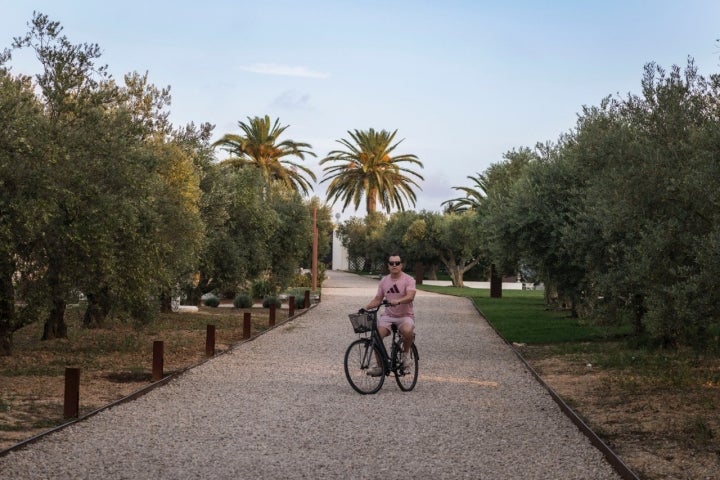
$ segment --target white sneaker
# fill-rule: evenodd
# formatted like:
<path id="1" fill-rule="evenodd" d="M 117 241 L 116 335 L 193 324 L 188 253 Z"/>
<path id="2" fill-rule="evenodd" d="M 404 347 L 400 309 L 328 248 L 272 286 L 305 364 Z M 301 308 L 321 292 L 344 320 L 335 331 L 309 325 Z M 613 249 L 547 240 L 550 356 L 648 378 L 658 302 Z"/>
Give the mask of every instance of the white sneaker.
<path id="1" fill-rule="evenodd" d="M 383 370 L 381 366 L 374 366 L 376 367 L 369 368 L 366 373 L 369 376 L 373 377 L 377 377 L 382 376 L 383 372 Z"/>

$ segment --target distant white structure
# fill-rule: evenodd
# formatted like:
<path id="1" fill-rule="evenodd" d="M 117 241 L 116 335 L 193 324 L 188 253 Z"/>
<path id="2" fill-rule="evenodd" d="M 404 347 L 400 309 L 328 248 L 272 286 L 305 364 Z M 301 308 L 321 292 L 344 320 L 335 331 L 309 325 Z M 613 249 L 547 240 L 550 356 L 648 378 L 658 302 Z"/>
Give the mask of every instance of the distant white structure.
<path id="1" fill-rule="evenodd" d="M 197 306 L 183 305 L 178 306 L 178 307 L 176 311 L 180 313 L 197 313 L 199 310 Z"/>
<path id="2" fill-rule="evenodd" d="M 347 271 L 349 269 L 348 254 L 347 250 L 342 244 L 336 230 L 333 231 L 332 256 L 332 269 L 335 270 Z"/>

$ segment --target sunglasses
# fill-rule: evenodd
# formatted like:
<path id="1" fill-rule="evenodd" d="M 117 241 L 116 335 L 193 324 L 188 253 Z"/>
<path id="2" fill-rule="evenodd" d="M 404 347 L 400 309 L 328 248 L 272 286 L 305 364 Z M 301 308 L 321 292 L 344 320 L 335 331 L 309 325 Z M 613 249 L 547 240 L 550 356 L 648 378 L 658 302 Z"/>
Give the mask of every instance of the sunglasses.
<path id="1" fill-rule="evenodd" d="M 398 266 L 402 264 L 402 262 L 400 261 L 395 262 L 393 261 L 389 261 L 388 264 L 390 266 Z"/>

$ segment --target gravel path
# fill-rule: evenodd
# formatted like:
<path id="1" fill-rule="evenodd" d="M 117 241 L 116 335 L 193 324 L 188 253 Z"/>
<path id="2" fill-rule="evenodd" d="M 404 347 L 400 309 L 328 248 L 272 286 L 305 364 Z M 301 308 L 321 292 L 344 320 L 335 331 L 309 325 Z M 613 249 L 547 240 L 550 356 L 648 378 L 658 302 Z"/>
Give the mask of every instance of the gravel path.
<path id="1" fill-rule="evenodd" d="M 345 379 L 342 365 L 345 348 L 355 338 L 346 315 L 363 305 L 375 294 L 376 281 L 340 272 L 328 272 L 331 278 L 323 285 L 323 302 L 306 314 L 189 371 L 139 399 L 116 406 L 0 458 L 0 479 L 189 479 L 212 478 L 295 479 L 308 478 L 377 479 L 619 479 L 600 454 L 561 411 L 512 352 L 476 312 L 468 300 L 419 292 L 416 301 L 420 377 L 414 392 L 402 393 L 390 377 L 378 394 L 365 396 L 355 393 Z"/>

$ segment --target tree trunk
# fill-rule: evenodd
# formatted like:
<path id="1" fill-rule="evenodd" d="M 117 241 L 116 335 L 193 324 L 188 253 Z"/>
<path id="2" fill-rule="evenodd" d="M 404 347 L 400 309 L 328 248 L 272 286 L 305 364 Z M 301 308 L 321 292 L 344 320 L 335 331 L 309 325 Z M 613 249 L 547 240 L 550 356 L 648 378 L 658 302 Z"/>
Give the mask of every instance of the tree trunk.
<path id="1" fill-rule="evenodd" d="M 66 305 L 61 284 L 59 267 L 51 260 L 48 267 L 48 284 L 49 296 L 52 302 L 51 309 L 45 321 L 43 335 L 41 339 L 46 340 L 58 338 L 67 338 L 67 326 L 65 322 L 64 316 Z"/>
<path id="2" fill-rule="evenodd" d="M 424 276 L 425 267 L 423 263 L 421 262 L 415 262 L 414 267 L 414 276 L 416 281 L 416 285 L 422 285 Z"/>
<path id="3" fill-rule="evenodd" d="M 644 300 L 643 296 L 639 294 L 635 294 L 633 297 L 633 305 L 635 312 L 633 320 L 633 333 L 637 336 L 642 335 L 645 331 L 645 326 L 643 322 L 644 316 L 647 310 L 644 305 Z"/>
<path id="4" fill-rule="evenodd" d="M 99 328 L 103 326 L 106 318 L 109 313 L 111 302 L 109 296 L 108 288 L 104 287 L 97 293 L 88 293 L 87 298 L 88 304 L 83 319 L 83 326 L 87 328 Z"/>
<path id="5" fill-rule="evenodd" d="M 160 295 L 160 309 L 161 313 L 172 313 L 172 295 L 167 292 L 162 292 Z"/>
<path id="6" fill-rule="evenodd" d="M 43 335 L 41 339 L 46 340 L 60 338 L 67 338 L 67 326 L 65 322 L 64 315 L 66 307 L 66 303 L 64 299 L 60 298 L 54 298 L 52 302 L 52 307 L 45 322 Z"/>
<path id="7" fill-rule="evenodd" d="M 1 262 L 0 273 L 0 356 L 9 356 L 12 352 L 12 337 L 15 326 L 14 288 L 12 282 L 12 276 L 14 268 L 13 262 L 4 261 L 4 258 Z"/>
<path id="8" fill-rule="evenodd" d="M 494 264 L 490 264 L 490 298 L 502 298 L 502 278 L 497 272 Z"/>
<path id="9" fill-rule="evenodd" d="M 367 214 L 369 215 L 376 212 L 377 208 L 377 189 L 372 189 L 367 192 L 366 202 L 366 206 Z"/>
<path id="10" fill-rule="evenodd" d="M 7 318 L 3 317 L 0 320 L 0 356 L 10 356 L 12 353 L 12 340 L 13 332 L 12 328 L 11 323 L 7 321 Z M 0 317 L 4 314 L 0 312 Z"/>
<path id="11" fill-rule="evenodd" d="M 373 262 L 371 257 L 370 256 L 366 256 L 363 260 L 363 267 L 361 271 L 365 273 L 373 273 Z"/>
<path id="12" fill-rule="evenodd" d="M 577 304 L 574 296 L 573 296 L 570 301 L 570 317 L 574 319 L 575 319 L 579 318 L 579 314 L 576 306 Z"/>
<path id="13" fill-rule="evenodd" d="M 184 302 L 185 305 L 198 306 L 198 308 L 201 304 L 202 290 L 197 286 L 188 286 L 185 291 L 186 298 Z"/>
<path id="14" fill-rule="evenodd" d="M 452 265 L 452 267 L 448 268 L 454 287 L 460 288 L 464 288 L 463 271 L 463 267 L 456 265 Z"/>

